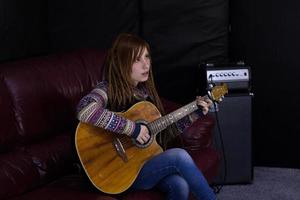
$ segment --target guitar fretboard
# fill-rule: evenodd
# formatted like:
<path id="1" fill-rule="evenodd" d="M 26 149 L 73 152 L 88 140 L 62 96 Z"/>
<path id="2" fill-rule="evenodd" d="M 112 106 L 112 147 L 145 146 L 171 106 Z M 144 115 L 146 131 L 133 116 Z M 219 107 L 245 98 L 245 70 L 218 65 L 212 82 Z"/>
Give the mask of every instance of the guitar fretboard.
<path id="1" fill-rule="evenodd" d="M 155 120 L 148 124 L 148 128 L 149 128 L 151 133 L 155 135 L 156 134 L 167 128 L 170 125 L 176 122 L 184 117 L 189 114 L 193 112 L 198 109 L 198 107 L 196 103 L 196 101 L 194 101 L 190 103 L 168 114 L 160 118 Z"/>

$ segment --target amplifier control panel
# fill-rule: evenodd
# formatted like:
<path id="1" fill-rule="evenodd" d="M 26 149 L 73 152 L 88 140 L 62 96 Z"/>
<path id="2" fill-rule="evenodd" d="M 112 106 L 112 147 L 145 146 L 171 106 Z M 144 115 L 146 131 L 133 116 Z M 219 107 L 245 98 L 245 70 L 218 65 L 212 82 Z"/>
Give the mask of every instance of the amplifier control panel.
<path id="1" fill-rule="evenodd" d="M 213 69 L 207 70 L 206 76 L 207 74 L 207 79 L 208 83 L 215 82 L 226 82 L 245 81 L 249 81 L 250 78 L 249 69 L 244 68 L 246 69 Z"/>
<path id="2" fill-rule="evenodd" d="M 239 91 L 250 91 L 251 89 L 251 74 L 250 67 L 245 65 L 225 66 L 221 66 L 219 67 L 214 65 L 210 66 L 206 65 L 206 76 L 207 86 L 211 88 L 211 84 L 215 84 L 218 85 L 222 83 L 226 83 L 228 87 L 229 90 L 234 91 L 232 90 Z"/>

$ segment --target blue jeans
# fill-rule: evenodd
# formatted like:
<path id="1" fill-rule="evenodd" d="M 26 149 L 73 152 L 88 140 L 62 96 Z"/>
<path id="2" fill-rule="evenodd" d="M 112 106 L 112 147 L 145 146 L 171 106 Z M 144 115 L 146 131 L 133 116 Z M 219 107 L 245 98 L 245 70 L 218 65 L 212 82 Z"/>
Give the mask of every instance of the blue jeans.
<path id="1" fill-rule="evenodd" d="M 178 148 L 174 148 L 165 151 L 146 162 L 132 186 L 132 189 L 149 189 L 157 186 L 162 192 L 166 193 L 167 199 L 174 200 L 187 200 L 189 196 L 189 192 L 191 191 L 196 199 L 201 200 L 215 200 L 216 196 L 208 184 L 205 178 L 190 156 L 185 150 Z"/>

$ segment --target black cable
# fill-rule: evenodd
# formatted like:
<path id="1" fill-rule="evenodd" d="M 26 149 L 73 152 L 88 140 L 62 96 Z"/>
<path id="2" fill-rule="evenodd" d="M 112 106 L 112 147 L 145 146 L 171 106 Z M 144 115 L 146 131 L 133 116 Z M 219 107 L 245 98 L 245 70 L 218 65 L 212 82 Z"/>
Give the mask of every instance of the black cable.
<path id="1" fill-rule="evenodd" d="M 220 126 L 219 117 L 217 111 L 218 113 L 217 103 L 213 101 L 214 109 L 215 116 L 217 128 L 219 134 L 221 146 L 221 149 L 223 158 L 224 170 L 223 179 L 223 183 L 225 183 L 227 176 L 227 162 L 225 153 L 225 149 L 223 140 L 223 136 L 222 131 Z M 223 184 L 219 185 L 215 185 L 213 188 L 213 189 L 215 193 L 219 193 L 221 190 L 223 186 Z M 212 87 L 216 85 L 213 81 L 213 79 L 212 75 L 209 76 L 211 87 Z"/>
<path id="2" fill-rule="evenodd" d="M 217 127 L 219 134 L 221 145 L 221 149 L 223 157 L 224 169 L 223 179 L 223 183 L 225 183 L 227 176 L 227 162 L 225 153 L 225 149 L 223 139 L 222 132 L 219 121 L 219 116 L 218 116 L 216 103 L 214 103 L 215 115 Z M 215 193 L 219 193 L 221 190 L 223 186 L 223 184 L 219 185 L 218 185 L 214 187 L 214 191 Z"/>

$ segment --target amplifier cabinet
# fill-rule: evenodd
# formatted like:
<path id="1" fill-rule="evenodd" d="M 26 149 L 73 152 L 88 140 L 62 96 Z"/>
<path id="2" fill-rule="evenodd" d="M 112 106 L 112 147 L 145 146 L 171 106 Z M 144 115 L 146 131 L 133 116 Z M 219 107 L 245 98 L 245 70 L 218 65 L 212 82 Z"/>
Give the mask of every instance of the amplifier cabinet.
<path id="1" fill-rule="evenodd" d="M 224 184 L 247 183 L 252 182 L 253 175 L 252 154 L 252 106 L 252 102 L 253 94 L 238 94 L 226 96 L 220 104 L 218 104 L 218 110 L 217 115 L 212 113 L 218 121 L 216 119 L 216 124 L 214 130 L 214 146 L 221 152 L 222 162 L 219 174 L 213 182 L 216 184 Z M 226 162 L 226 167 L 224 164 L 224 157 L 222 154 L 222 139 L 224 146 L 224 151 Z M 219 123 L 220 133 L 219 131 L 217 123 Z"/>

